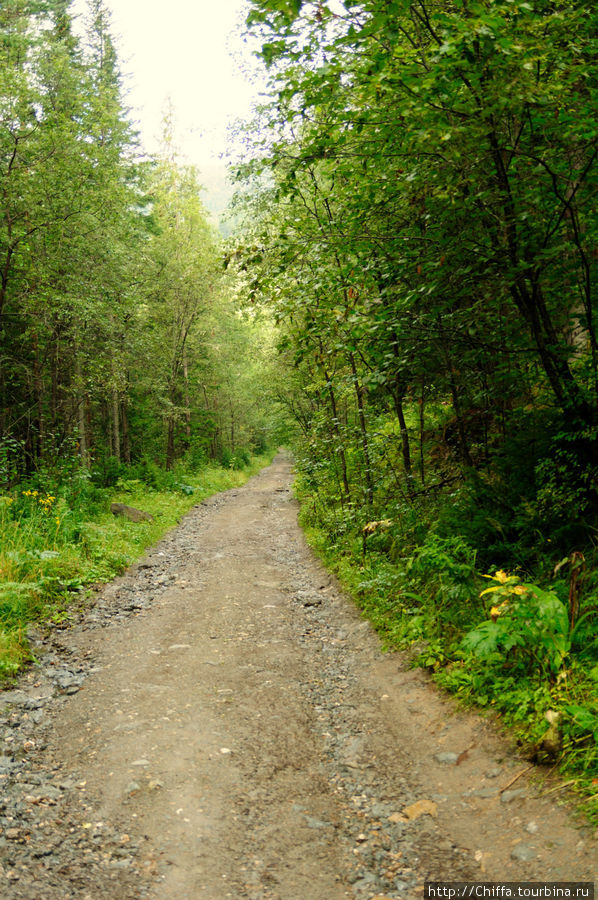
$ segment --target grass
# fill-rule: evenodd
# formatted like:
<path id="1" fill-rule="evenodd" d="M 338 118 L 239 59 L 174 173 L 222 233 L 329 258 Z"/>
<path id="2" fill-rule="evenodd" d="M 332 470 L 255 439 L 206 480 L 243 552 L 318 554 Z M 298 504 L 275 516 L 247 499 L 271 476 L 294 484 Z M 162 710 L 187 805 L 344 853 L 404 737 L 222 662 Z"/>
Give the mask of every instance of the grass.
<path id="1" fill-rule="evenodd" d="M 209 465 L 194 473 L 177 473 L 177 479 L 165 479 L 165 484 L 153 488 L 137 478 L 119 478 L 113 488 L 96 488 L 86 473 L 78 472 L 62 483 L 50 482 L 33 487 L 21 486 L 0 498 L 0 683 L 12 679 L 32 658 L 26 635 L 28 627 L 34 624 L 50 625 L 68 621 L 86 595 L 88 585 L 108 582 L 135 561 L 186 513 L 205 498 L 243 484 L 273 459 L 272 451 L 249 461 L 241 470 Z M 155 520 L 135 523 L 110 513 L 111 502 L 120 502 L 149 512 Z"/>
<path id="2" fill-rule="evenodd" d="M 295 489 L 301 504 L 301 522 L 309 544 L 327 567 L 336 574 L 343 587 L 378 632 L 386 650 L 410 649 L 414 664 L 429 670 L 441 687 L 454 695 L 462 704 L 496 714 L 530 758 L 555 767 L 580 796 L 581 809 L 592 824 L 598 825 L 598 666 L 594 657 L 596 643 L 591 638 L 592 622 L 588 619 L 583 651 L 572 647 L 561 666 L 550 671 L 544 658 L 535 663 L 529 653 L 533 632 L 525 644 L 481 660 L 463 650 L 463 636 L 488 618 L 485 606 L 494 601 L 478 596 L 489 583 L 476 569 L 476 554 L 457 539 L 438 540 L 429 534 L 422 545 L 389 553 L 376 551 L 374 542 L 364 559 L 360 537 L 355 529 L 333 535 L 319 519 L 313 498 L 299 479 Z M 549 726 L 546 714 L 557 714 L 561 748 L 543 757 L 543 741 Z"/>

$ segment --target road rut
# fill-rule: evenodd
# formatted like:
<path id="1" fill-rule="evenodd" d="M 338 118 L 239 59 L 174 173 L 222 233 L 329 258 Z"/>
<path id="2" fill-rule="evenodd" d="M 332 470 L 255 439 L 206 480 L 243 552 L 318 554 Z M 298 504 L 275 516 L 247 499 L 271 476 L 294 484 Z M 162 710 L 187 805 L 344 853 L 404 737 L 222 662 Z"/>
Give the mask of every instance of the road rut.
<path id="1" fill-rule="evenodd" d="M 421 896 L 424 880 L 592 881 L 597 861 L 596 840 L 543 793 L 532 771 L 509 783 L 527 766 L 483 719 L 455 711 L 453 704 L 439 695 L 423 672 L 411 670 L 400 654 L 382 654 L 377 638 L 309 551 L 298 526 L 289 459 L 283 455 L 247 484 L 197 507 L 144 560 L 107 588 L 78 626 L 54 639 L 49 663 L 40 644 L 40 666 L 22 685 L 23 697 L 36 699 L 58 666 L 80 674 L 80 683 L 46 698 L 38 742 L 19 769 L 4 775 L 3 898 L 102 898 L 301 900 Z M 30 734 L 28 715 L 19 713 L 19 728 Z M 6 837 L 12 821 L 20 836 Z"/>

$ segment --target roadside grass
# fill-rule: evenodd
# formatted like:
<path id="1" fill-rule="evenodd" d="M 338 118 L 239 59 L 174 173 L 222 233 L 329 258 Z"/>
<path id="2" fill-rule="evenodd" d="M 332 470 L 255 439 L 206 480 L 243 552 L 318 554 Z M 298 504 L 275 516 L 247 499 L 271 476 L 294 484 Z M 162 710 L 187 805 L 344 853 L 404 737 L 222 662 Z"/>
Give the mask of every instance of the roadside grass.
<path id="1" fill-rule="evenodd" d="M 428 669 L 440 686 L 466 705 L 498 716 L 528 758 L 563 777 L 562 785 L 578 793 L 581 809 L 590 823 L 598 826 L 598 679 L 595 596 L 586 597 L 576 635 L 560 633 L 553 614 L 560 615 L 563 629 L 567 626 L 566 603 L 568 583 L 564 580 L 543 591 L 534 584 L 527 593 L 519 579 L 501 572 L 490 578 L 476 569 L 476 553 L 457 539 L 439 540 L 429 533 L 422 544 L 390 553 L 377 551 L 375 539 L 364 556 L 361 536 L 355 528 L 332 534 L 328 523 L 319 522 L 313 497 L 299 478 L 294 488 L 301 505 L 300 520 L 309 544 L 378 632 L 386 650 L 409 650 L 413 665 Z M 528 602 L 519 618 L 503 616 L 501 633 L 490 615 L 511 591 L 515 599 Z M 555 801 L 559 796 L 559 787 L 554 792 Z"/>
<path id="2" fill-rule="evenodd" d="M 32 659 L 27 637 L 27 627 L 36 624 L 55 625 L 66 622 L 86 599 L 88 586 L 105 583 L 124 571 L 195 505 L 212 495 L 241 485 L 272 461 L 275 454 L 274 450 L 252 458 L 241 468 L 206 465 L 196 472 L 181 472 L 155 488 L 138 478 L 119 478 L 112 487 L 98 488 L 91 483 L 87 474 L 78 471 L 62 483 L 48 480 L 48 485 L 19 486 L 0 498 L 0 684 L 9 680 Z M 121 502 L 150 513 L 155 521 L 135 523 L 112 514 L 109 509 L 112 502 Z"/>

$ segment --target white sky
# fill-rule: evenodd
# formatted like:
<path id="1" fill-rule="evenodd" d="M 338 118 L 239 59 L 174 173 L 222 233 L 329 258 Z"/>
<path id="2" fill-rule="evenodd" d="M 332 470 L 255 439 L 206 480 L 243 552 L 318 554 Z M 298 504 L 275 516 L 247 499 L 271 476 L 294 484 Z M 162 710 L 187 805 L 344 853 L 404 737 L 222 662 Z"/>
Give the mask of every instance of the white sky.
<path id="1" fill-rule="evenodd" d="M 126 86 L 133 120 L 137 122 L 145 148 L 151 153 L 157 146 L 166 98 L 171 98 L 176 114 L 176 139 L 186 158 L 200 168 L 215 163 L 226 148 L 227 127 L 235 119 L 249 117 L 252 102 L 260 91 L 260 84 L 251 84 L 248 72 L 256 68 L 250 50 L 241 40 L 240 27 L 247 13 L 246 0 L 104 0 L 112 13 L 112 32 L 116 39 Z M 71 9 L 75 15 L 86 10 L 85 0 L 74 0 Z"/>

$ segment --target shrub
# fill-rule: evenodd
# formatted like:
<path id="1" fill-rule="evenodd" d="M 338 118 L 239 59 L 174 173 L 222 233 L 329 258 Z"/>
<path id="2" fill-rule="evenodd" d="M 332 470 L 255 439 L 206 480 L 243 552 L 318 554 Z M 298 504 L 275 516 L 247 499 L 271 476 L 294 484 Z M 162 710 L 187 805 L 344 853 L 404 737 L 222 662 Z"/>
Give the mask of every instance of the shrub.
<path id="1" fill-rule="evenodd" d="M 568 609 L 553 591 L 543 590 L 535 584 L 522 584 L 517 576 L 509 576 L 501 570 L 489 577 L 496 583 L 482 592 L 482 596 L 491 594 L 494 604 L 490 610 L 490 619 L 470 631 L 463 640 L 463 647 L 479 659 L 528 674 L 538 670 L 553 677 L 560 671 L 571 648 L 571 634 Z"/>
<path id="2" fill-rule="evenodd" d="M 91 481 L 99 487 L 106 488 L 115 486 L 124 468 L 117 458 L 113 456 L 108 455 L 102 457 L 94 462 L 91 471 Z"/>

